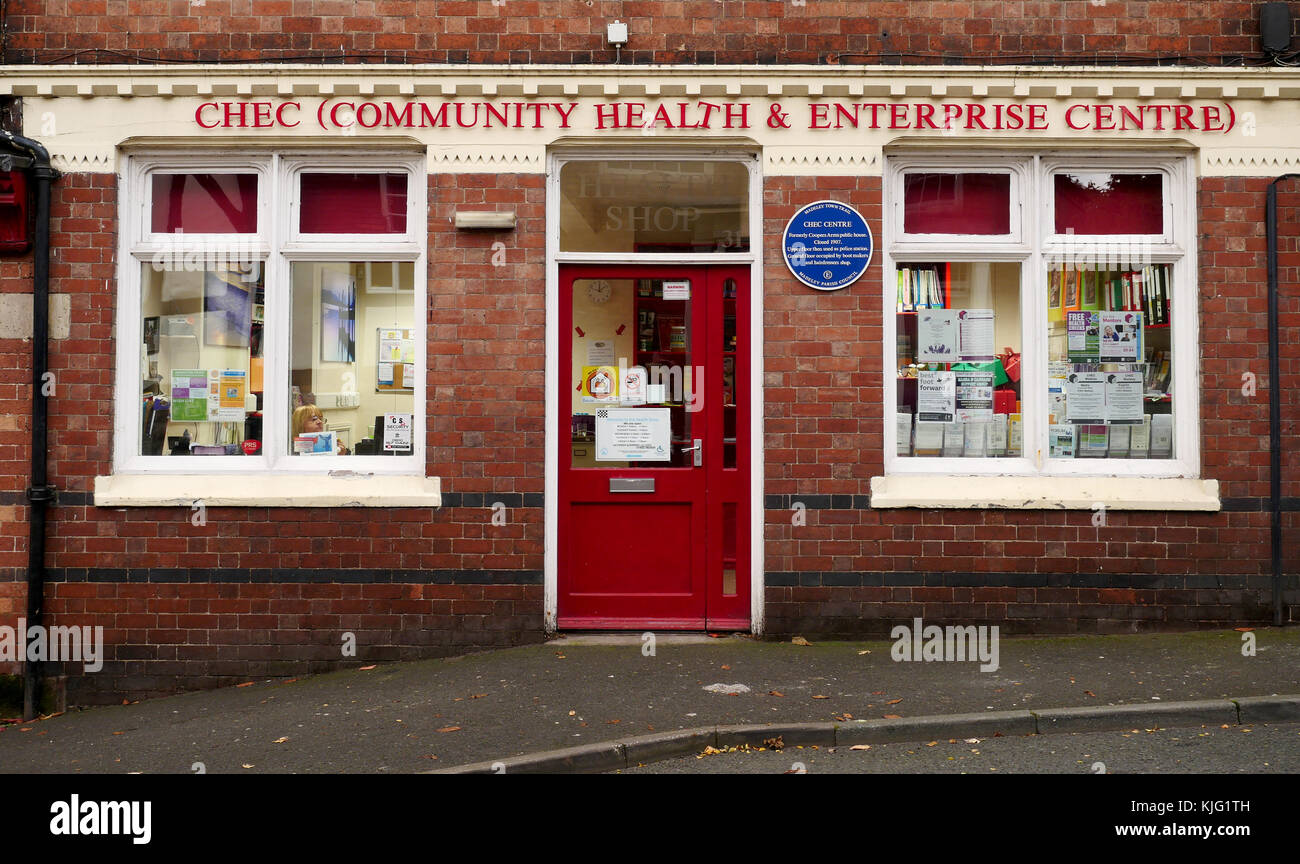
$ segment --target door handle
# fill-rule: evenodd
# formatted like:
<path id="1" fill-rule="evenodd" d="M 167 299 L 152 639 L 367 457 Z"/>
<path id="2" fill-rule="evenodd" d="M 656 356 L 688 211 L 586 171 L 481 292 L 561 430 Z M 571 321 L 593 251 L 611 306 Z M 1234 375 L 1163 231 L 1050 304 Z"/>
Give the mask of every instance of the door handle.
<path id="1" fill-rule="evenodd" d="M 686 446 L 681 448 L 681 453 L 693 452 L 693 466 L 698 467 L 702 466 L 702 439 L 696 438 L 693 441 L 693 446 Z"/>

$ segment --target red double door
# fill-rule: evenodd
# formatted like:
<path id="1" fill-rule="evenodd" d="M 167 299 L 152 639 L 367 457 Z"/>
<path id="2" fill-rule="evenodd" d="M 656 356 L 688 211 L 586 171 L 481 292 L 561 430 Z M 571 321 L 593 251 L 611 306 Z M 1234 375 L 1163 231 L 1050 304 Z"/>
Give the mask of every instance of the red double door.
<path id="1" fill-rule="evenodd" d="M 561 341 L 558 383 L 563 421 L 558 438 L 558 627 L 571 629 L 687 629 L 748 630 L 750 625 L 749 449 L 749 270 L 747 266 L 631 266 L 576 265 L 560 267 Z"/>

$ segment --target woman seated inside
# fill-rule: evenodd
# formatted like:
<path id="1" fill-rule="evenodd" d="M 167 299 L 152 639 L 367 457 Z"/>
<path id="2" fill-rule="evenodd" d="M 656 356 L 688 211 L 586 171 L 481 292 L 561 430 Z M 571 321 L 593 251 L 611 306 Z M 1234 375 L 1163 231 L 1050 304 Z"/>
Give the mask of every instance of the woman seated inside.
<path id="1" fill-rule="evenodd" d="M 341 443 L 333 433 L 327 433 L 325 427 L 325 418 L 320 408 L 314 405 L 304 405 L 295 409 L 292 419 L 293 453 L 305 452 L 318 453 L 322 451 L 313 445 L 313 449 L 306 450 L 300 449 L 300 439 L 320 438 L 328 436 L 334 438 L 336 443 L 336 451 L 338 455 L 349 455 L 350 450 Z"/>

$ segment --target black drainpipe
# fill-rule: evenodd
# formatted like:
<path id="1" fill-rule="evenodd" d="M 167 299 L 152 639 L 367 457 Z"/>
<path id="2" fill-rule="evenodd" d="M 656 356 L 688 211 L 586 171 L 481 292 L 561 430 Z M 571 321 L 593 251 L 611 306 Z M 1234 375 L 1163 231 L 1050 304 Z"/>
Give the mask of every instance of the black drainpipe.
<path id="1" fill-rule="evenodd" d="M 35 244 L 33 266 L 32 412 L 31 435 L 31 478 L 26 494 L 29 504 L 29 542 L 26 625 L 29 629 L 42 624 L 45 548 L 46 507 L 55 498 L 55 488 L 47 484 L 47 398 L 45 394 L 45 375 L 48 364 L 48 335 L 50 216 L 51 184 L 62 175 L 51 166 L 49 154 L 39 142 L 0 129 L 0 140 L 10 148 L 28 155 L 7 158 L 14 167 L 27 168 L 36 181 Z M 34 719 L 39 709 L 43 662 L 24 662 L 24 720 Z M 24 653 L 27 645 L 18 647 Z"/>
<path id="2" fill-rule="evenodd" d="M 1283 623 L 1283 595 L 1281 503 L 1281 439 L 1278 305 L 1277 184 L 1288 179 L 1300 178 L 1300 174 L 1284 174 L 1274 179 L 1268 187 L 1266 202 L 1269 351 L 1270 437 L 1271 548 L 1273 624 L 1280 627 Z"/>

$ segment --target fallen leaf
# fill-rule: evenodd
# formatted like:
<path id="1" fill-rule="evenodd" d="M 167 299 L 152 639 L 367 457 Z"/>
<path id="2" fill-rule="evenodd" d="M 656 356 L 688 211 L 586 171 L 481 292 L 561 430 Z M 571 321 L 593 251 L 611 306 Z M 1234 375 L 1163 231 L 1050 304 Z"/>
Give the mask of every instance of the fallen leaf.
<path id="1" fill-rule="evenodd" d="M 448 727 L 443 727 L 437 730 L 437 732 L 442 733 L 446 733 L 453 732 L 462 730 L 460 726 L 446 726 Z"/>
<path id="2" fill-rule="evenodd" d="M 434 760 L 438 760 L 438 756 L 433 754 L 423 754 L 419 757 L 422 758 Z"/>
<path id="3" fill-rule="evenodd" d="M 901 719 L 901 715 L 893 714 L 886 714 L 882 716 L 885 719 Z"/>
<path id="4" fill-rule="evenodd" d="M 285 743 L 289 740 L 287 736 L 285 737 L 281 737 L 273 741 L 272 743 L 281 744 Z"/>
<path id="5" fill-rule="evenodd" d="M 358 671 L 367 671 L 375 669 L 377 665 L 370 665 L 368 666 L 360 667 Z"/>
<path id="6" fill-rule="evenodd" d="M 1254 628 L 1248 627 L 1241 627 L 1233 629 L 1237 632 L 1253 632 Z"/>
<path id="7" fill-rule="evenodd" d="M 475 694 L 471 695 L 470 699 L 478 699 L 486 697 L 488 694 L 484 693 Z"/>
<path id="8" fill-rule="evenodd" d="M 125 733 L 122 731 L 116 731 L 111 734 L 116 735 L 121 735 Z M 30 730 L 26 728 L 21 730 L 22 731 L 28 731 Z"/>
<path id="9" fill-rule="evenodd" d="M 616 725 L 621 723 L 621 719 L 615 719 L 606 721 L 606 725 Z"/>
<path id="10" fill-rule="evenodd" d="M 576 716 L 576 712 L 575 710 L 571 710 L 568 712 L 568 716 Z"/>
<path id="11" fill-rule="evenodd" d="M 785 746 L 782 735 L 777 737 L 763 740 L 763 745 L 772 749 L 773 750 L 783 750 Z"/>
<path id="12" fill-rule="evenodd" d="M 129 700 L 124 698 L 121 704 L 125 705 L 129 705 L 130 704 Z M 238 685 L 241 686 L 245 686 L 243 685 Z"/>
<path id="13" fill-rule="evenodd" d="M 248 769 L 255 767 L 253 764 L 249 763 L 243 763 L 242 766 L 243 768 Z"/>
<path id="14" fill-rule="evenodd" d="M 254 682 L 250 681 L 236 685 L 237 688 L 241 688 L 245 687 L 252 686 Z M 123 704 L 126 704 L 125 699 Z"/>
<path id="15" fill-rule="evenodd" d="M 1085 695 L 1089 696 L 1090 697 L 1096 698 L 1096 694 L 1094 693 L 1090 690 L 1085 690 Z"/>
<path id="16" fill-rule="evenodd" d="M 464 701 L 462 697 L 455 697 L 454 696 L 453 701 L 454 702 Z"/>
<path id="17" fill-rule="evenodd" d="M 791 643 L 795 645 L 805 646 L 806 647 L 811 646 L 811 643 L 802 636 L 796 636 L 792 638 Z"/>
<path id="18" fill-rule="evenodd" d="M 776 690 L 772 690 L 767 694 L 772 696 L 784 698 L 784 694 Z"/>
<path id="19" fill-rule="evenodd" d="M 828 699 L 831 697 L 824 695 L 814 695 L 810 698 L 817 699 Z"/>
<path id="20" fill-rule="evenodd" d="M 849 748 L 852 751 L 863 751 L 871 749 L 871 745 L 863 744 L 853 745 Z"/>
<path id="21" fill-rule="evenodd" d="M 726 670 L 731 670 L 732 666 L 728 665 L 725 664 L 721 666 L 721 669 Z"/>
<path id="22" fill-rule="evenodd" d="M 885 695 L 887 691 L 873 691 L 871 695 Z"/>
<path id="23" fill-rule="evenodd" d="M 978 744 L 981 740 L 977 738 L 967 738 L 969 739 L 964 739 L 964 743 L 973 744 Z"/>
<path id="24" fill-rule="evenodd" d="M 940 743 L 937 741 L 927 741 L 925 747 L 937 747 Z"/>
<path id="25" fill-rule="evenodd" d="M 858 656 L 867 655 L 873 653 L 869 650 L 864 650 L 857 652 Z"/>
<path id="26" fill-rule="evenodd" d="M 900 699 L 888 700 L 883 704 L 892 705 L 897 704 L 904 700 Z"/>

